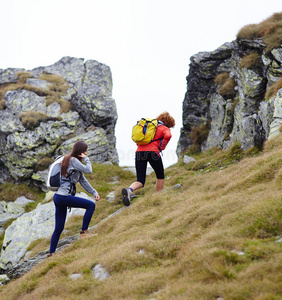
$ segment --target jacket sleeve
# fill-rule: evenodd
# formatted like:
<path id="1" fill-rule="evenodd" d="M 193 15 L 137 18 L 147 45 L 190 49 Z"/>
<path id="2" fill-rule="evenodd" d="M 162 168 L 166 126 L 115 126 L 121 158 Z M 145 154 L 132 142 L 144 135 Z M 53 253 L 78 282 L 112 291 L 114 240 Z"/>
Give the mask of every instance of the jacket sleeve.
<path id="1" fill-rule="evenodd" d="M 171 133 L 170 129 L 168 127 L 164 126 L 162 127 L 164 127 L 163 134 L 163 138 L 161 143 L 161 147 L 160 149 L 161 151 L 165 149 L 172 136 Z"/>
<path id="2" fill-rule="evenodd" d="M 94 196 L 99 193 L 90 185 L 90 184 L 83 174 L 81 174 L 79 180 L 79 182 L 86 191 Z"/>
<path id="3" fill-rule="evenodd" d="M 72 165 L 74 169 L 83 173 L 88 174 L 92 173 L 92 166 L 89 158 L 87 157 L 85 157 L 84 160 L 85 164 L 82 163 L 77 159 L 76 158 L 72 159 Z"/>

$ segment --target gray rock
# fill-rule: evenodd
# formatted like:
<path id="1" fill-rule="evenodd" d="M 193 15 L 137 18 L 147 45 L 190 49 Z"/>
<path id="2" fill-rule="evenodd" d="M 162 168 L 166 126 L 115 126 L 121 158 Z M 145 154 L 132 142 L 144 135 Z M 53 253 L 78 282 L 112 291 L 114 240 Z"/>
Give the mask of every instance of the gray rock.
<path id="1" fill-rule="evenodd" d="M 0 257 L 0 266 L 2 269 L 6 269 L 8 265 L 14 266 L 23 258 L 26 252 L 28 247 L 31 242 L 41 238 L 45 238 L 51 235 L 54 228 L 54 214 L 55 212 L 53 203 L 48 203 L 46 204 L 40 205 L 34 210 L 28 213 L 23 214 L 23 215 L 15 220 L 6 230 Z"/>
<path id="2" fill-rule="evenodd" d="M 92 270 L 92 274 L 95 279 L 103 280 L 109 278 L 110 276 L 107 270 L 103 267 L 102 266 L 101 264 L 97 264 Z"/>
<path id="3" fill-rule="evenodd" d="M 113 191 L 109 193 L 106 197 L 107 201 L 110 202 L 114 202 L 115 198 L 115 192 Z"/>
<path id="4" fill-rule="evenodd" d="M 45 80 L 42 80 L 33 78 L 29 78 L 26 80 L 26 84 L 33 86 L 38 87 L 42 89 L 48 89 L 51 85 L 52 84 Z"/>
<path id="5" fill-rule="evenodd" d="M 69 277 L 69 279 L 73 280 L 77 280 L 83 278 L 83 275 L 79 273 L 74 273 L 76 274 L 71 274 Z"/>
<path id="6" fill-rule="evenodd" d="M 15 68 L 10 68 L 6 69 L 0 69 L 0 84 L 3 84 L 11 82 L 17 82 L 17 78 L 16 74 L 19 72 L 24 70 L 25 69 Z"/>
<path id="7" fill-rule="evenodd" d="M 55 219 L 55 210 L 53 201 L 45 204 L 39 204 L 36 209 L 28 213 L 24 213 L 19 217 L 6 229 L 0 259 L 0 268 L 7 269 L 15 266 L 24 258 L 28 247 L 32 241 L 51 236 L 54 229 Z M 67 214 L 67 219 L 74 215 L 84 215 L 86 209 L 76 208 L 72 208 L 70 213 Z M 84 193 L 82 194 L 78 194 L 78 196 L 89 197 Z"/>
<path id="8" fill-rule="evenodd" d="M 0 275 L 0 285 L 2 285 L 7 284 L 10 280 L 6 274 L 2 274 L 4 275 Z"/>
<path id="9" fill-rule="evenodd" d="M 23 275 L 29 271 L 36 265 L 45 259 L 46 259 L 49 252 L 49 250 L 45 250 L 38 253 L 33 257 L 25 259 L 26 260 L 21 261 L 14 266 L 13 267 L 11 263 L 6 264 L 6 269 L 4 270 L 9 278 L 11 279 L 18 278 Z M 78 239 L 78 235 L 73 235 L 75 236 L 70 236 L 59 240 L 58 246 L 57 247 L 57 251 L 60 251 Z"/>
<path id="10" fill-rule="evenodd" d="M 270 125 L 269 138 L 276 136 L 279 132 L 279 129 L 282 122 L 282 89 L 280 89 L 277 94 L 273 99 L 273 103 L 274 109 L 272 121 Z"/>
<path id="11" fill-rule="evenodd" d="M 194 158 L 187 156 L 189 155 L 184 155 L 183 159 L 183 163 L 185 164 L 189 164 L 188 163 L 196 161 Z"/>
<path id="12" fill-rule="evenodd" d="M 15 203 L 20 204 L 18 205 L 25 206 L 27 204 L 34 202 L 35 202 L 35 201 L 28 199 L 24 196 L 22 196 L 18 197 L 15 201 Z"/>
<path id="13" fill-rule="evenodd" d="M 26 83 L 31 88 L 16 90 L 8 90 L 4 97 L 6 109 L 0 110 L 0 171 L 3 175 L 0 180 L 0 184 L 8 180 L 20 181 L 32 179 L 35 185 L 46 191 L 44 183 L 45 173 L 37 172 L 36 167 L 39 161 L 46 157 L 55 157 L 58 152 L 65 154 L 69 151 L 74 141 L 85 138 L 90 145 L 89 150 L 92 162 L 105 162 L 118 163 L 118 157 L 114 132 L 117 116 L 115 101 L 112 97 L 112 75 L 109 67 L 94 60 L 85 61 L 81 58 L 64 57 L 53 65 L 45 67 L 40 67 L 30 71 L 34 78 L 28 78 Z M 62 76 L 69 87 L 65 95 L 59 97 L 72 104 L 71 110 L 67 112 L 61 112 L 61 104 L 57 102 L 47 105 L 48 90 L 52 84 L 46 80 L 37 78 L 43 73 Z M 46 120 L 40 120 L 33 130 L 25 128 L 19 118 L 20 112 L 38 111 L 49 116 Z M 10 69 L 4 70 L 0 69 L 0 83 L 11 83 L 17 81 L 17 73 L 24 69 Z M 44 92 L 38 92 L 35 88 L 32 92 L 32 87 L 42 88 Z"/>
<path id="14" fill-rule="evenodd" d="M 191 61 L 187 78 L 187 90 L 183 104 L 183 125 L 177 147 L 177 151 L 178 157 L 185 150 L 192 145 L 191 133 L 194 128 L 199 128 L 204 125 L 209 126 L 209 130 L 206 141 L 201 141 L 201 149 L 206 150 L 213 147 L 220 147 L 225 149 L 239 140 L 244 150 L 255 146 L 262 147 L 264 141 L 278 132 L 281 121 L 281 96 L 279 92 L 274 98 L 267 101 L 263 101 L 266 90 L 271 84 L 281 78 L 282 71 L 281 62 L 282 48 L 272 50 L 272 56 L 266 56 L 264 52 L 265 46 L 261 39 L 256 40 L 245 40 L 235 41 L 225 44 L 214 51 L 208 52 L 201 52 L 191 57 Z M 243 57 L 251 51 L 257 51 L 261 56 L 261 62 L 249 69 L 241 68 L 240 63 Z M 215 84 L 215 77 L 223 72 L 227 72 L 235 84 L 235 87 L 229 88 L 229 94 L 222 92 L 220 85 Z"/>
<path id="15" fill-rule="evenodd" d="M 1 225 L 5 224 L 8 220 L 15 219 L 22 215 L 24 213 L 24 209 L 22 205 L 18 203 L 13 202 L 9 202 L 1 201 L 0 204 L 0 225 Z"/>
<path id="16" fill-rule="evenodd" d="M 70 57 L 66 56 L 54 64 L 46 67 L 44 69 L 45 72 L 52 74 L 56 74 L 61 76 L 67 80 L 67 82 L 71 83 L 75 85 L 80 85 L 85 73 L 84 59 L 82 58 L 78 58 Z"/>

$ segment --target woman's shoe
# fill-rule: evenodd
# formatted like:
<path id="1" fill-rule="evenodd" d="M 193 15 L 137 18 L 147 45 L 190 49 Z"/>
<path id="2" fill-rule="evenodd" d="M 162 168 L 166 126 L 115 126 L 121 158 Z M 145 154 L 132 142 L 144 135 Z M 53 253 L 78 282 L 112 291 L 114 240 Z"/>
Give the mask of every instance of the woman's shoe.
<path id="1" fill-rule="evenodd" d="M 84 230 L 80 232 L 80 238 L 92 237 L 93 236 L 89 230 L 87 229 L 88 230 Z"/>
<path id="2" fill-rule="evenodd" d="M 51 257 L 57 254 L 58 253 L 53 252 L 55 253 L 50 253 L 46 256 L 48 257 Z"/>

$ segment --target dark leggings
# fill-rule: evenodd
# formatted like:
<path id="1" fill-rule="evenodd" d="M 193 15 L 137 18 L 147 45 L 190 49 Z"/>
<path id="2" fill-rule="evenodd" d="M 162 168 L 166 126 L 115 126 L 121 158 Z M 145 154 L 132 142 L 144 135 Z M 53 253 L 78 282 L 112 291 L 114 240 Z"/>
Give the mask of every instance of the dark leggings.
<path id="1" fill-rule="evenodd" d="M 51 238 L 50 249 L 50 253 L 55 252 L 60 236 L 64 228 L 67 212 L 67 207 L 85 208 L 86 210 L 83 219 L 82 230 L 87 230 L 95 209 L 95 203 L 89 200 L 83 198 L 77 197 L 70 195 L 66 196 L 55 194 L 53 198 L 55 205 L 55 229 Z"/>
<path id="2" fill-rule="evenodd" d="M 164 169 L 161 157 L 159 153 L 151 151 L 137 151 L 135 157 L 135 164 L 137 176 L 137 181 L 142 183 L 143 187 L 145 185 L 146 175 L 147 165 L 148 161 L 155 172 L 157 179 L 164 179 Z"/>

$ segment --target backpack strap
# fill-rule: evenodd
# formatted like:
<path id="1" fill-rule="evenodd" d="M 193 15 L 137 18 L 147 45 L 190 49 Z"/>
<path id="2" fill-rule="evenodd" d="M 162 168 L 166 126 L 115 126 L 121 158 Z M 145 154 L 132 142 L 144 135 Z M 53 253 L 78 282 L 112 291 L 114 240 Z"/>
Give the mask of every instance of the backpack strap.
<path id="1" fill-rule="evenodd" d="M 161 147 L 163 138 L 162 136 L 162 138 L 154 139 L 149 143 L 160 140 L 159 146 L 159 150 L 162 155 Z M 160 125 L 164 125 L 165 126 L 163 122 L 159 120 L 157 120 L 158 124 L 158 127 Z"/>

